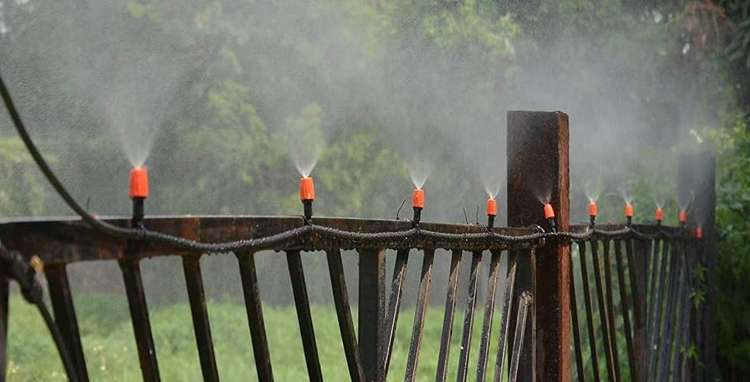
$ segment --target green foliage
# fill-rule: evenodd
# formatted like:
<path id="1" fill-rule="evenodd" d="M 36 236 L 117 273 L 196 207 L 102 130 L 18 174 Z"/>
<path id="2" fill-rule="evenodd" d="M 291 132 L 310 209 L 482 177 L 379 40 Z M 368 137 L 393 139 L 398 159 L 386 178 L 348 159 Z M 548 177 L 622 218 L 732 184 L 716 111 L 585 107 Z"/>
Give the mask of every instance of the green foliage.
<path id="1" fill-rule="evenodd" d="M 733 128 L 712 130 L 709 136 L 719 150 L 718 166 L 719 185 L 717 191 L 718 203 L 716 215 L 720 237 L 718 267 L 718 299 L 719 343 L 722 357 L 731 369 L 740 374 L 750 372 L 750 328 L 747 324 L 750 314 L 750 290 L 747 286 L 747 281 L 750 277 L 750 259 L 747 255 L 750 251 L 750 222 L 747 218 L 750 213 L 750 158 L 750 132 L 743 121 L 738 120 Z"/>
<path id="2" fill-rule="evenodd" d="M 98 381 L 125 381 L 140 380 L 141 376 L 132 329 L 125 303 L 111 296 L 77 295 L 76 305 L 90 380 Z M 38 313 L 17 295 L 12 295 L 10 308 L 8 381 L 66 381 L 59 358 Z M 164 381 L 193 381 L 201 378 L 200 365 L 196 348 L 189 305 L 184 302 L 152 309 L 150 315 L 161 376 Z M 235 303 L 208 301 L 208 309 L 220 378 L 228 381 L 257 380 L 244 305 Z M 278 380 L 305 380 L 307 376 L 296 314 L 293 307 L 279 307 L 263 306 L 274 376 Z M 312 311 L 324 380 L 341 381 L 349 379 L 336 315 L 332 306 L 314 305 Z M 429 379 L 435 375 L 442 328 L 443 309 L 437 307 L 428 309 L 418 373 L 421 378 Z M 405 319 L 397 329 L 388 381 L 401 380 L 405 369 L 411 334 L 411 325 Z M 456 361 L 460 348 L 460 335 L 454 335 L 451 347 L 452 360 Z M 480 331 L 476 325 L 472 342 L 472 354 L 478 353 Z M 455 318 L 453 333 L 460 333 L 463 321 Z M 499 332 L 500 312 L 496 312 L 493 333 Z M 401 317 L 413 317 L 413 309 L 404 308 Z M 456 379 L 456 364 L 450 367 L 449 379 Z M 494 373 L 494 362 L 489 362 L 488 372 L 491 377 Z M 498 342 L 494 341 L 489 354 L 495 354 Z"/>

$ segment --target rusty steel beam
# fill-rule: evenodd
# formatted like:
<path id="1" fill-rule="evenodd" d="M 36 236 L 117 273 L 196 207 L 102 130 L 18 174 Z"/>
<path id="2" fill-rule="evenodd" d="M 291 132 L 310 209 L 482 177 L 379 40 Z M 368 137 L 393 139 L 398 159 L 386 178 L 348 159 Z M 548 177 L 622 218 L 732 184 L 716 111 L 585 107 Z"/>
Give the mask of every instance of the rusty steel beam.
<path id="1" fill-rule="evenodd" d="M 542 201 L 551 203 L 556 212 L 558 230 L 565 231 L 569 230 L 569 135 L 568 116 L 561 112 L 509 111 L 507 117 L 508 215 L 509 226 L 519 227 L 533 225 L 547 226 L 542 209 Z M 529 331 L 526 330 L 524 352 L 521 356 L 521 367 L 519 376 L 520 380 L 554 381 L 571 381 L 570 328 L 570 279 L 569 246 L 556 241 L 536 250 L 536 258 L 522 254 L 517 256 L 518 268 L 517 294 L 533 291 L 534 300 L 531 309 Z"/>

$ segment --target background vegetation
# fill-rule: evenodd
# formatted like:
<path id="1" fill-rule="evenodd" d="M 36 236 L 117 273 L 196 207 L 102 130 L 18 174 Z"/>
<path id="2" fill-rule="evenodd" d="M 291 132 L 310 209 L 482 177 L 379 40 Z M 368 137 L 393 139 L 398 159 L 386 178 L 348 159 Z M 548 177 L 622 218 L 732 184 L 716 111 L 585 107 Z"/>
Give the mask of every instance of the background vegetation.
<path id="1" fill-rule="evenodd" d="M 464 221 L 463 208 L 471 209 L 483 198 L 482 179 L 472 175 L 483 161 L 497 167 L 499 150 L 487 149 L 481 142 L 504 145 L 484 133 L 502 125 L 508 107 L 568 110 L 573 117 L 573 184 L 578 187 L 590 176 L 591 162 L 608 163 L 608 171 L 631 178 L 640 220 L 648 220 L 655 192 L 673 193 L 676 156 L 687 149 L 715 149 L 718 159 L 718 225 L 720 237 L 718 307 L 719 356 L 724 379 L 737 379 L 750 372 L 750 256 L 750 132 L 750 3 L 740 0 L 695 1 L 591 0 L 364 0 L 163 2 L 120 0 L 98 6 L 129 21 L 111 29 L 112 36 L 127 36 L 133 51 L 145 51 L 153 58 L 180 57 L 179 81 L 151 121 L 160 126 L 149 165 L 154 181 L 150 213 L 215 213 L 298 214 L 294 165 L 290 158 L 290 135 L 302 129 L 326 140 L 315 174 L 320 199 L 315 209 L 326 215 L 392 217 L 410 186 L 407 167 L 416 148 L 421 148 L 436 167 L 428 184 L 431 199 L 441 201 L 441 207 L 425 211 L 427 220 Z M 101 126 L 109 122 L 95 107 L 109 78 L 89 75 L 102 44 L 59 45 L 56 38 L 63 34 L 85 34 L 91 5 L 87 1 L 0 1 L 0 68 L 10 79 L 33 132 L 73 193 L 93 211 L 104 214 L 127 213 L 129 205 L 123 193 L 128 165 L 118 146 Z M 0 123 L 0 213 L 7 216 L 69 214 L 41 177 L 4 118 Z M 107 315 L 86 325 L 88 346 L 128 347 L 122 311 L 88 302 L 78 307 L 83 321 L 91 314 Z M 96 367 L 127 374 L 133 370 L 99 353 Z M 20 366 L 37 348 L 14 345 L 11 361 Z M 219 319 L 243 320 L 229 305 Z M 13 300 L 14 324 L 37 325 L 17 321 L 23 305 Z M 22 380 L 44 379 L 18 368 Z M 180 348 L 162 337 L 159 350 Z M 167 304 L 155 316 L 186 307 Z M 186 337 L 178 340 L 192 343 L 189 326 L 181 325 Z M 583 204 L 583 188 L 577 188 L 574 203 Z M 96 330 L 96 325 L 118 325 L 121 329 Z M 427 135 L 430 149 L 420 146 L 419 137 Z M 281 307 L 269 314 L 286 319 Z"/>

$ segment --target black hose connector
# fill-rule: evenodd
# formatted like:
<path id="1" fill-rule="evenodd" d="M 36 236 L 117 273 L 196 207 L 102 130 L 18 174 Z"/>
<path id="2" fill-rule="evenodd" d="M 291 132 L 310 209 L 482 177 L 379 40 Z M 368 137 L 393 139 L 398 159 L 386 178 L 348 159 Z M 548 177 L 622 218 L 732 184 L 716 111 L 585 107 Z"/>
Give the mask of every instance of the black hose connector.
<path id="1" fill-rule="evenodd" d="M 418 207 L 413 207 L 413 213 L 412 226 L 415 227 L 419 225 L 421 218 L 421 216 L 422 208 Z"/>
<path id="2" fill-rule="evenodd" d="M 488 215 L 487 223 L 487 227 L 490 231 L 491 230 L 494 228 L 495 222 L 495 216 L 493 215 Z"/>
<path id="3" fill-rule="evenodd" d="M 553 216 L 552 218 L 548 218 L 547 220 L 550 230 L 550 232 L 557 232 L 556 223 L 555 219 Z"/>
<path id="4" fill-rule="evenodd" d="M 306 225 L 309 225 L 311 221 L 313 212 L 312 207 L 313 200 L 303 200 L 304 212 L 304 221 Z"/>
<path id="5" fill-rule="evenodd" d="M 145 198 L 137 197 L 132 198 L 132 212 L 131 227 L 134 228 L 139 229 L 143 228 L 143 224 L 145 213 Z"/>
<path id="6" fill-rule="evenodd" d="M 26 301 L 33 304 L 43 303 L 43 290 L 41 285 L 36 278 L 36 270 L 32 267 L 31 263 L 24 258 L 21 254 L 15 251 L 10 251 L 0 244 L 0 276 L 5 278 L 14 280 L 18 283 L 23 296 Z"/>

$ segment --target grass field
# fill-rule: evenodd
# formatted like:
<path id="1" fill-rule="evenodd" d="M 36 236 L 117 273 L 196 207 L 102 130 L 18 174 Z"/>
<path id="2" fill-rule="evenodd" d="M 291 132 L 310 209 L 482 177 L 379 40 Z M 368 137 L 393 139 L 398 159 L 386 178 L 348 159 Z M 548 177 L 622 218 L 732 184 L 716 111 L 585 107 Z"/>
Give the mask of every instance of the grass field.
<path id="1" fill-rule="evenodd" d="M 89 295 L 76 297 L 76 306 L 89 375 L 92 381 L 140 381 L 141 377 L 127 306 L 122 302 L 106 296 Z M 11 315 L 9 327 L 9 352 L 8 381 L 46 381 L 65 380 L 61 363 L 48 333 L 36 310 L 16 295 L 11 297 Z M 202 379 L 188 303 L 177 303 L 153 308 L 150 313 L 162 381 L 198 381 Z M 208 302 L 216 355 L 222 381 L 240 381 L 257 380 L 244 305 L 225 302 Z M 265 306 L 264 311 L 275 379 L 281 381 L 295 381 L 308 380 L 294 307 L 275 307 Z M 332 306 L 317 305 L 312 307 L 317 343 L 325 379 L 331 381 L 345 381 L 349 380 L 335 312 Z M 419 380 L 434 380 L 444 310 L 436 307 L 428 310 L 423 343 L 418 372 Z M 403 380 L 414 310 L 404 309 L 400 317 L 389 380 Z M 463 319 L 463 304 L 457 307 L 454 329 L 449 380 L 455 380 Z M 475 317 L 470 374 L 470 381 L 475 372 L 482 318 L 482 311 L 480 303 Z M 496 313 L 494 323 L 489 375 L 494 376 L 494 358 L 500 319 Z"/>

